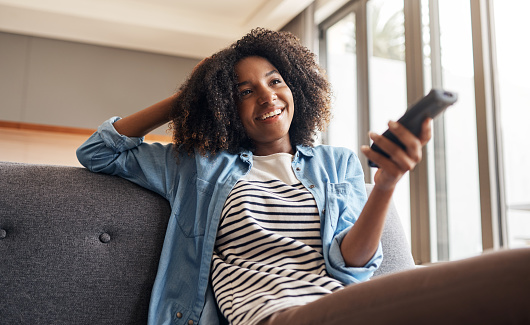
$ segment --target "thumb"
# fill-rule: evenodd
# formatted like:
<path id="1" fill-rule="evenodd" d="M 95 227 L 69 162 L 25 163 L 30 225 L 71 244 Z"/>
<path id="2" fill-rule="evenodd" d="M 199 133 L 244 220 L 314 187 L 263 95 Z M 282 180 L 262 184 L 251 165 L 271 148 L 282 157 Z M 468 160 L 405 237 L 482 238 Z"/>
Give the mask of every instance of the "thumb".
<path id="1" fill-rule="evenodd" d="M 426 118 L 423 122 L 421 132 L 419 138 L 421 142 L 422 145 L 424 145 L 431 139 L 432 135 L 432 118 Z"/>

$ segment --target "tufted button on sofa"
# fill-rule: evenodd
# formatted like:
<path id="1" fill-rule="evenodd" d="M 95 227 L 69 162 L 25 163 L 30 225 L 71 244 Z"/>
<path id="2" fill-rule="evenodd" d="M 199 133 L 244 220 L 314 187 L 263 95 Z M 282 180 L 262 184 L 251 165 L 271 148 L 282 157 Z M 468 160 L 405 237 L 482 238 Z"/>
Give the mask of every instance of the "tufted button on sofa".
<path id="1" fill-rule="evenodd" d="M 0 324 L 146 324 L 148 305 L 170 211 L 169 203 L 160 196 L 118 177 L 92 173 L 82 168 L 0 162 Z M 415 267 L 410 251 L 394 207 L 387 216 L 382 242 L 385 258 L 375 276 Z"/>

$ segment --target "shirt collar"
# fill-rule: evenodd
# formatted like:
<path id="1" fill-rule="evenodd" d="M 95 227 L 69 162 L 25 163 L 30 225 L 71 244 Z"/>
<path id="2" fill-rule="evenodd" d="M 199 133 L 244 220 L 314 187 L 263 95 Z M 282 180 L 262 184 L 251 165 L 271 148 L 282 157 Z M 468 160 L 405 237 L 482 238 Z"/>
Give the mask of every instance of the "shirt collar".
<path id="1" fill-rule="evenodd" d="M 308 146 L 301 145 L 297 145 L 299 146 L 296 146 L 297 152 L 307 157 L 313 157 L 314 155 L 313 148 Z M 239 154 L 240 159 L 245 162 L 250 163 L 251 163 L 253 155 L 251 151 L 246 149 L 242 149 Z M 297 154 L 294 155 L 297 156 Z"/>
<path id="2" fill-rule="evenodd" d="M 313 157 L 314 155 L 313 148 L 311 147 L 306 146 L 302 145 L 298 145 L 296 148 L 298 149 L 296 150 L 305 156 L 308 157 Z"/>
<path id="3" fill-rule="evenodd" d="M 252 161 L 253 153 L 249 150 L 245 149 L 241 149 L 239 153 L 239 156 L 240 160 L 250 165 L 252 165 Z"/>

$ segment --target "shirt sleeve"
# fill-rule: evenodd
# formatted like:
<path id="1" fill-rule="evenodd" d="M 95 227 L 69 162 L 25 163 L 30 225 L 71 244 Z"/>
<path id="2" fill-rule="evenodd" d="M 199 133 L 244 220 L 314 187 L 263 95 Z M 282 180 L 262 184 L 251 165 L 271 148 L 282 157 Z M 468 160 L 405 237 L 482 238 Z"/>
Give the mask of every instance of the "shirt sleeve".
<path id="1" fill-rule="evenodd" d="M 163 145 L 158 143 L 148 144 L 143 142 L 144 138 L 127 137 L 118 133 L 112 124 L 121 118 L 113 117 L 103 123 L 91 137 L 77 149 L 76 154 L 80 163 L 91 171 L 120 176 L 167 198 L 171 188 L 171 183 L 177 168 L 174 151 L 171 145 Z"/>
<path id="2" fill-rule="evenodd" d="M 358 158 L 352 151 L 346 165 L 338 169 L 345 169 L 345 182 L 349 183 L 351 191 L 348 195 L 333 203 L 339 206 L 338 210 L 344 213 L 339 212 L 340 215 L 336 231 L 332 238 L 329 248 L 328 258 L 329 262 L 328 268 L 331 275 L 338 280 L 346 284 L 359 283 L 370 279 L 381 264 L 383 257 L 382 245 L 380 241 L 376 251 L 370 260 L 363 267 L 350 267 L 346 265 L 340 247 L 344 238 L 358 218 L 367 200 L 366 189 L 362 167 Z"/>
<path id="3" fill-rule="evenodd" d="M 344 283 L 350 284 L 351 283 L 358 283 L 366 281 L 370 279 L 381 264 L 383 257 L 383 253 L 381 243 L 379 245 L 376 251 L 370 260 L 362 267 L 347 267 L 340 249 L 341 242 L 351 228 L 351 227 L 344 230 L 334 238 L 331 244 L 329 255 L 329 262 L 331 266 L 333 275 L 336 279 Z"/>

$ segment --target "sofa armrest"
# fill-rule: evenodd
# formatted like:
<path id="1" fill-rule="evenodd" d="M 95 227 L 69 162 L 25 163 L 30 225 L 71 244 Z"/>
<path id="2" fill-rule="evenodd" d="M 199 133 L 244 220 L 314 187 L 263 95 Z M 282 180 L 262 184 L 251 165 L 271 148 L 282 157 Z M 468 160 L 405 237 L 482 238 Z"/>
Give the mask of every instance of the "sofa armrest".
<path id="1" fill-rule="evenodd" d="M 383 261 L 379 269 L 373 274 L 376 276 L 407 270 L 415 268 L 414 261 L 411 252 L 410 245 L 406 237 L 395 205 L 392 203 L 387 214 L 387 215 L 381 241 L 383 250 Z M 370 193 L 374 186 L 368 183 L 366 186 L 368 196 Z"/>

